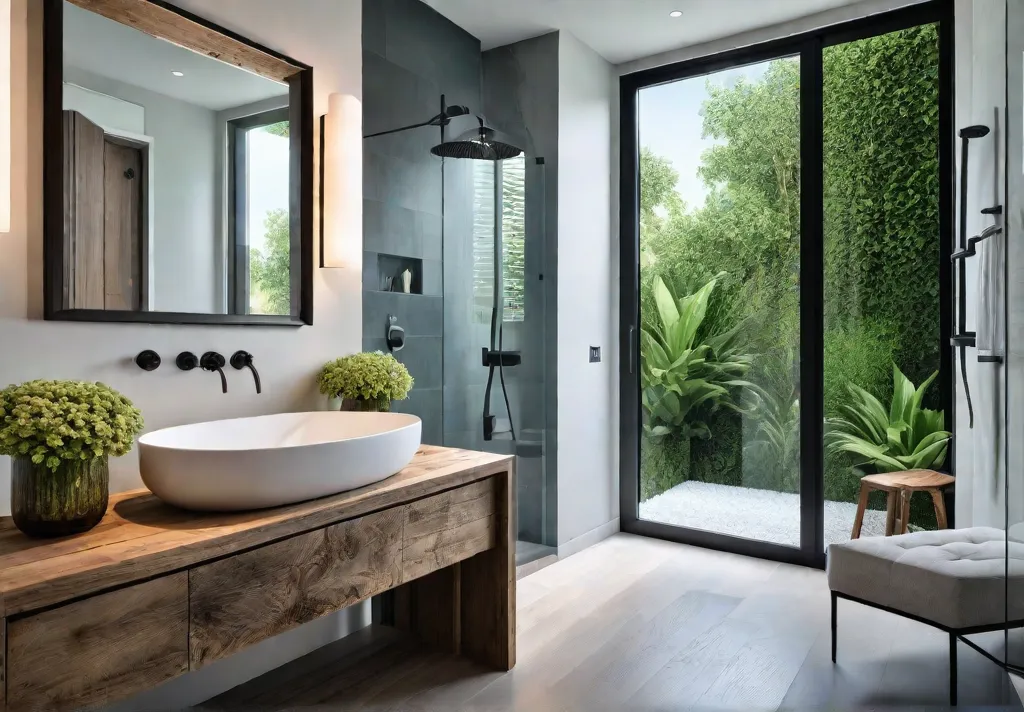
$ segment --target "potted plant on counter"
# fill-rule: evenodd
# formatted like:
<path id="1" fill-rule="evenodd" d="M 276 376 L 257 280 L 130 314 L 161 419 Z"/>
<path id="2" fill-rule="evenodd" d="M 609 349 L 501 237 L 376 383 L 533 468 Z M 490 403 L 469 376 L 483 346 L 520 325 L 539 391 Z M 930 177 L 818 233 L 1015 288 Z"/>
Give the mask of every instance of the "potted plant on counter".
<path id="1" fill-rule="evenodd" d="M 371 353 L 359 353 L 339 358 L 324 365 L 318 376 L 318 382 L 321 393 L 331 398 L 341 399 L 340 410 L 371 412 L 389 412 L 393 400 L 402 400 L 406 398 L 414 382 L 406 367 L 391 355 L 379 351 Z"/>
<path id="2" fill-rule="evenodd" d="M 60 536 L 86 531 L 96 525 L 106 513 L 109 490 L 108 456 L 123 456 L 130 451 L 144 423 L 140 411 L 119 392 L 101 383 L 37 380 L 0 389 L 0 454 L 12 457 L 12 514 L 15 525 L 28 535 L 43 537 Z"/>

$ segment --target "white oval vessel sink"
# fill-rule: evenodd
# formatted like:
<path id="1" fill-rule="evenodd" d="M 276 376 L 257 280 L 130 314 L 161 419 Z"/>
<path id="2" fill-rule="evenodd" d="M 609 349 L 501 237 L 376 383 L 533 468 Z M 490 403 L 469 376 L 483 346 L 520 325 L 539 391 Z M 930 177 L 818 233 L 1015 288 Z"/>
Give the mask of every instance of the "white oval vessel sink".
<path id="1" fill-rule="evenodd" d="M 145 485 L 160 499 L 182 508 L 205 511 L 234 511 L 272 507 L 317 498 L 372 484 L 399 472 L 411 461 L 421 442 L 421 419 L 411 415 L 390 413 L 310 412 L 278 414 L 194 424 L 154 431 L 139 438 L 140 472 Z"/>

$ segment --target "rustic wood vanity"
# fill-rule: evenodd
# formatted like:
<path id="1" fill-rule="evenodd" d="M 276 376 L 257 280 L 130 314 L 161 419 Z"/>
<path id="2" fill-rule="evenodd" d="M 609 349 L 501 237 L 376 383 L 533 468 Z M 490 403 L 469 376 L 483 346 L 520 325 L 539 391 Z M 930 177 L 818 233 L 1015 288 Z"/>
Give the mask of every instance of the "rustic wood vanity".
<path id="1" fill-rule="evenodd" d="M 0 708 L 11 710 L 69 710 L 100 705 L 130 696 L 319 617 L 385 592 L 384 620 L 452 653 L 466 656 L 502 671 L 515 665 L 515 475 L 512 457 L 424 445 L 403 472 L 373 485 L 326 498 L 268 510 L 226 514 L 191 513 L 165 505 L 144 489 L 112 496 L 106 517 L 89 533 L 50 541 L 28 539 L 6 518 L 0 519 Z"/>

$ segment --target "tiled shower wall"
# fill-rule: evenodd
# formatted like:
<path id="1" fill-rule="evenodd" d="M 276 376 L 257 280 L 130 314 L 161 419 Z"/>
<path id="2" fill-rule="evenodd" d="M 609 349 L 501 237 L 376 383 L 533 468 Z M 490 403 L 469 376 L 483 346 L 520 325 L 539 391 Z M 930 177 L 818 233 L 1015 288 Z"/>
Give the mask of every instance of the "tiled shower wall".
<path id="1" fill-rule="evenodd" d="M 440 142 L 440 129 L 427 126 L 394 135 L 364 140 L 364 206 L 363 350 L 386 350 L 385 335 L 388 315 L 394 315 L 407 334 L 406 347 L 396 354 L 415 378 L 415 386 L 408 400 L 395 404 L 395 409 L 417 415 L 423 420 L 423 442 L 443 445 L 444 306 L 441 160 L 430 154 L 430 148 Z M 365 135 L 425 121 L 439 112 L 440 96 L 445 93 L 448 104 L 465 104 L 475 111 L 480 105 L 481 50 L 479 41 L 417 0 L 364 0 L 363 5 L 363 130 Z M 422 259 L 422 294 L 401 294 L 381 291 L 378 255 Z M 445 198 L 449 211 L 470 212 L 472 195 L 449 188 Z M 471 127 L 470 116 L 454 121 L 449 128 L 455 135 Z"/>

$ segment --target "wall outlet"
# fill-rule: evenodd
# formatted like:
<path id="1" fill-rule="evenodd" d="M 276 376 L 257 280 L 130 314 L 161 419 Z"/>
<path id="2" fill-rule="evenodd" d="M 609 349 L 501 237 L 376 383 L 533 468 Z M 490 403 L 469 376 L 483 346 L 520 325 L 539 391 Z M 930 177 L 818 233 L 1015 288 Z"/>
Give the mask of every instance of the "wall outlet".
<path id="1" fill-rule="evenodd" d="M 589 351 L 589 361 L 592 363 L 596 363 L 601 362 L 601 346 L 590 346 Z"/>

